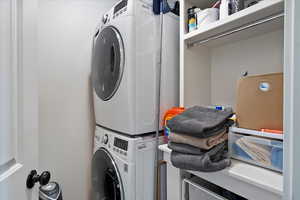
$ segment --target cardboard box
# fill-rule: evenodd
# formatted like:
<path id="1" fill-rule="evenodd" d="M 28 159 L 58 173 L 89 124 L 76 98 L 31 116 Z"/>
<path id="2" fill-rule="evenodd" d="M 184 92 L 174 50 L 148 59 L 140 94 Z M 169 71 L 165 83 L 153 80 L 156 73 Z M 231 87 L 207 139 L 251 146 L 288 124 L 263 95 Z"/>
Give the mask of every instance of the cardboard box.
<path id="1" fill-rule="evenodd" d="M 237 120 L 238 127 L 257 130 L 266 129 L 283 130 L 283 73 L 276 73 L 270 74 L 244 77 L 238 81 L 237 100 L 236 110 Z"/>

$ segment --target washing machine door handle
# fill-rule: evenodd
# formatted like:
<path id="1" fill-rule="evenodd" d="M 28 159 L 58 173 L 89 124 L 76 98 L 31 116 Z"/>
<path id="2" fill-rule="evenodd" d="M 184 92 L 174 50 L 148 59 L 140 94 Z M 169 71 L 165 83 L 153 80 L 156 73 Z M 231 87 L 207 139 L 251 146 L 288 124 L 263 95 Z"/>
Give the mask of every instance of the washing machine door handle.
<path id="1" fill-rule="evenodd" d="M 106 170 L 106 177 L 107 175 L 112 182 L 112 190 L 113 190 L 112 194 L 109 195 L 113 195 L 112 200 L 119 200 L 120 198 L 120 186 L 118 178 L 116 174 L 113 169 L 110 168 Z"/>
<path id="2" fill-rule="evenodd" d="M 113 182 L 113 183 L 119 187 L 119 181 L 115 174 L 114 173 L 112 169 L 107 169 L 106 173 L 110 178 Z"/>
<path id="3" fill-rule="evenodd" d="M 99 198 L 102 200 L 125 200 L 125 195 L 123 185 L 122 178 L 114 159 L 107 149 L 102 147 L 96 151 L 93 157 L 92 172 L 93 190 L 92 194 L 93 198 L 99 200 Z"/>

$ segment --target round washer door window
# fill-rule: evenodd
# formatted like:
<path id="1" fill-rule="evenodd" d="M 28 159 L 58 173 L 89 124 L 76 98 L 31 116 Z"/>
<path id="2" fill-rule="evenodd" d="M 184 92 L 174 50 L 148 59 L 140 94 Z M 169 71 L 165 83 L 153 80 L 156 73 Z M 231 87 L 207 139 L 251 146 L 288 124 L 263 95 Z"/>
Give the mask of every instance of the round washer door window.
<path id="1" fill-rule="evenodd" d="M 92 65 L 92 78 L 93 86 L 98 97 L 104 101 L 111 99 L 118 89 L 122 78 L 125 60 L 123 40 L 118 30 L 112 26 L 108 26 L 101 30 L 100 33 L 96 34 L 95 39 L 93 52 Z"/>
<path id="2" fill-rule="evenodd" d="M 106 149 L 100 148 L 95 154 L 93 158 L 92 167 L 92 188 L 93 186 L 92 195 L 92 200 L 124 200 L 124 198 L 123 187 L 120 175 L 116 165 L 113 159 Z"/>

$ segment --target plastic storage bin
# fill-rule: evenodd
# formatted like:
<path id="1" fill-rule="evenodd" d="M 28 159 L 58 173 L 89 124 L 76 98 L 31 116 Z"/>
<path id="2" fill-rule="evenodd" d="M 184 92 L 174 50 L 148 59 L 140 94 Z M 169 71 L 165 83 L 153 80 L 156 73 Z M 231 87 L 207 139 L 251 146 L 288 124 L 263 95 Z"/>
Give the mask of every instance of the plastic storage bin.
<path id="1" fill-rule="evenodd" d="M 196 179 L 184 179 L 183 182 L 183 196 L 182 200 L 222 200 L 226 200 L 226 198 L 224 198 L 218 194 L 210 188 L 207 188 L 207 186 L 203 186 L 202 183 L 197 183 Z"/>
<path id="2" fill-rule="evenodd" d="M 194 177 L 187 179 L 183 179 L 182 184 L 182 200 L 246 200 L 246 199 L 240 196 L 221 187 L 207 181 L 198 177 L 194 176 Z"/>
<path id="3" fill-rule="evenodd" d="M 240 160 L 256 165 L 277 171 L 282 173 L 283 161 L 283 142 L 279 140 L 270 139 L 261 137 L 251 136 L 229 132 L 229 150 L 231 157 Z"/>

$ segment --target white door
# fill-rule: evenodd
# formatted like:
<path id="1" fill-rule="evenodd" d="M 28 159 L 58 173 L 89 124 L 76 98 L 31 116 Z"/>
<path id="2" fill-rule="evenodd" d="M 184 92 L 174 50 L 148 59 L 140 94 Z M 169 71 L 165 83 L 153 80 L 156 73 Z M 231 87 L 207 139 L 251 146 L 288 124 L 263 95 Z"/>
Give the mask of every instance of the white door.
<path id="1" fill-rule="evenodd" d="M 0 0 L 0 200 L 37 200 L 36 189 L 30 190 L 26 189 L 26 179 L 31 169 L 37 169 L 38 161 L 38 105 L 36 63 L 36 22 L 37 0 Z"/>

